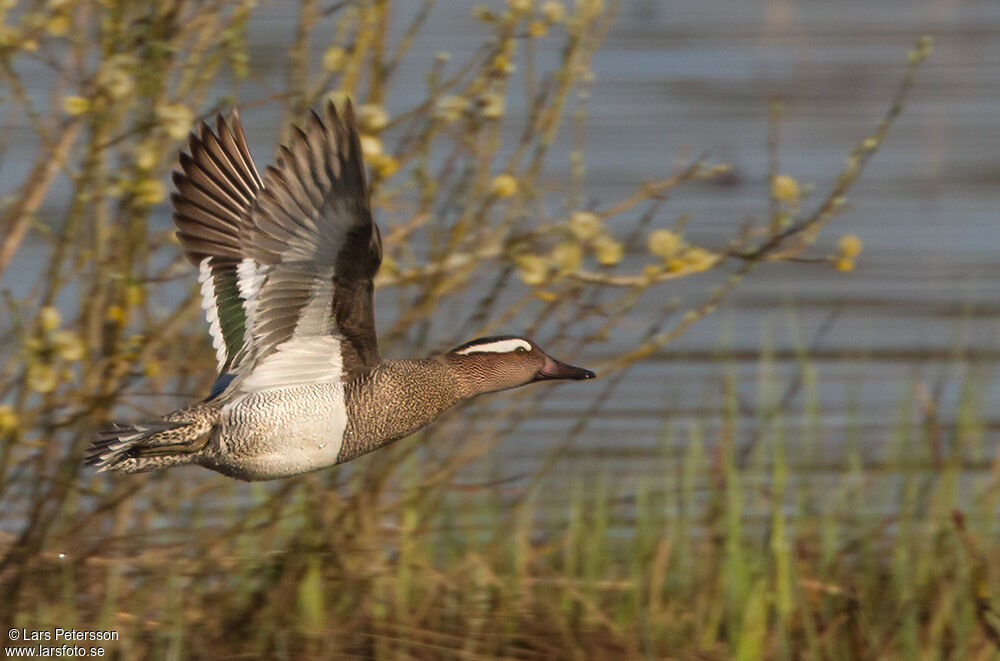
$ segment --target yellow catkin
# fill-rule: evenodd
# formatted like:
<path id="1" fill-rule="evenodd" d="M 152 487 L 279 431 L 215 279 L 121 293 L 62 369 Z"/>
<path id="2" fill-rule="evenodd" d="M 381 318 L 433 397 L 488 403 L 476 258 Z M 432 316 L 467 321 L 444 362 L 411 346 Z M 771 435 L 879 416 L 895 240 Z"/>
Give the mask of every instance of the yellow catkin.
<path id="1" fill-rule="evenodd" d="M 136 165 L 143 170 L 152 170 L 155 166 L 161 156 L 161 152 L 153 142 L 143 142 L 136 147 L 135 158 Z"/>
<path id="2" fill-rule="evenodd" d="M 323 60 L 323 66 L 325 70 L 332 72 L 339 71 L 343 66 L 346 61 L 346 51 L 342 48 L 334 46 L 330 48 L 324 53 Z"/>
<path id="3" fill-rule="evenodd" d="M 78 96 L 68 96 L 63 98 L 62 105 L 63 109 L 68 115 L 75 116 L 88 112 L 91 106 L 89 100 L 84 97 Z"/>
<path id="4" fill-rule="evenodd" d="M 797 180 L 791 176 L 779 174 L 773 177 L 771 189 L 772 197 L 776 200 L 784 202 L 795 203 L 799 201 L 801 193 L 799 184 Z"/>
<path id="5" fill-rule="evenodd" d="M 521 255 L 516 260 L 519 275 L 526 284 L 533 285 L 538 285 L 543 283 L 548 279 L 549 269 L 548 261 L 544 258 L 536 255 Z"/>
<path id="6" fill-rule="evenodd" d="M 685 251 L 683 257 L 686 267 L 693 272 L 699 272 L 707 270 L 716 264 L 718 257 L 716 254 L 702 248 L 697 247 L 693 247 Z"/>
<path id="7" fill-rule="evenodd" d="M 367 104 L 360 106 L 357 110 L 357 116 L 358 122 L 362 130 L 372 133 L 376 133 L 385 128 L 389 121 L 389 116 L 384 108 L 376 104 Z"/>
<path id="8" fill-rule="evenodd" d="M 166 188 L 162 181 L 155 179 L 145 179 L 136 183 L 134 189 L 135 200 L 140 204 L 149 206 L 157 204 L 163 201 L 166 197 Z"/>
<path id="9" fill-rule="evenodd" d="M 59 356 L 65 360 L 72 362 L 80 360 L 84 357 L 86 349 L 83 340 L 74 332 L 67 330 L 57 330 L 52 334 L 51 341 L 52 347 Z"/>
<path id="10" fill-rule="evenodd" d="M 548 21 L 552 23 L 557 23 L 563 21 L 566 15 L 566 10 L 564 5 L 560 2 L 556 0 L 548 0 L 542 4 L 540 8 L 542 16 Z"/>
<path id="11" fill-rule="evenodd" d="M 863 241 L 857 236 L 853 234 L 848 234 L 841 237 L 838 242 L 838 246 L 841 257 L 850 258 L 856 257 L 863 250 Z"/>
<path id="12" fill-rule="evenodd" d="M 596 214 L 586 211 L 577 211 L 571 215 L 569 223 L 570 230 L 573 235 L 580 240 L 584 241 L 592 239 L 602 232 L 602 221 Z"/>
<path id="13" fill-rule="evenodd" d="M 382 179 L 386 179 L 390 177 L 398 171 L 400 166 L 399 161 L 390 155 L 382 154 L 369 159 L 371 165 L 377 176 Z"/>
<path id="14" fill-rule="evenodd" d="M 29 366 L 26 377 L 27 386 L 33 390 L 40 393 L 48 393 L 53 391 L 58 385 L 58 374 L 53 366 L 45 363 L 36 363 Z"/>
<path id="15" fill-rule="evenodd" d="M 571 273 L 576 270 L 582 265 L 584 254 L 582 245 L 578 242 L 566 241 L 555 246 L 551 254 L 551 260 L 555 265 L 560 274 L 564 274 Z"/>
<path id="16" fill-rule="evenodd" d="M 362 134 L 359 139 L 364 154 L 366 158 L 383 154 L 383 147 L 381 142 L 377 137 L 367 134 Z"/>
<path id="17" fill-rule="evenodd" d="M 484 118 L 489 119 L 499 119 L 504 115 L 505 109 L 505 99 L 500 95 L 496 93 L 488 93 L 481 98 L 481 113 Z"/>
<path id="18" fill-rule="evenodd" d="M 142 304 L 145 299 L 145 288 L 139 284 L 134 283 L 127 286 L 125 290 L 125 302 L 128 307 L 134 307 Z"/>
<path id="19" fill-rule="evenodd" d="M 44 306 L 39 311 L 39 322 L 43 331 L 51 331 L 59 327 L 61 323 L 61 315 L 55 307 L 51 306 Z"/>
<path id="20" fill-rule="evenodd" d="M 193 116 L 191 110 L 185 106 L 180 104 L 166 104 L 157 108 L 157 116 L 167 135 L 173 139 L 182 139 L 187 136 L 193 121 Z"/>
<path id="21" fill-rule="evenodd" d="M 664 271 L 663 266 L 655 264 L 646 264 L 642 270 L 642 276 L 649 281 L 653 281 Z"/>
<path id="22" fill-rule="evenodd" d="M 112 305 L 107 308 L 105 315 L 107 321 L 119 324 L 125 323 L 126 315 L 125 310 L 120 306 L 116 305 Z"/>
<path id="23" fill-rule="evenodd" d="M 434 113 L 434 118 L 447 122 L 452 122 L 458 120 L 468 107 L 468 100 L 463 97 L 455 95 L 448 95 L 439 99 L 436 105 Z"/>
<path id="24" fill-rule="evenodd" d="M 675 255 L 680 248 L 682 243 L 681 238 L 678 234 L 666 229 L 658 229 L 651 232 L 648 237 L 647 243 L 649 251 L 653 254 L 665 258 L 669 258 Z"/>
<path id="25" fill-rule="evenodd" d="M 507 198 L 515 195 L 518 191 L 518 183 L 515 177 L 509 174 L 502 174 L 494 177 L 490 185 L 490 194 L 498 198 Z"/>
<path id="26" fill-rule="evenodd" d="M 11 406 L 7 405 L 0 405 L 0 434 L 14 429 L 18 426 L 19 418 L 17 414 Z"/>
<path id="27" fill-rule="evenodd" d="M 64 36 L 68 33 L 70 26 L 70 21 L 68 16 L 62 14 L 58 14 L 49 19 L 45 27 L 48 34 L 54 37 L 60 37 Z"/>
<path id="28" fill-rule="evenodd" d="M 622 259 L 624 255 L 624 246 L 614 238 L 608 235 L 601 235 L 594 239 L 592 246 L 596 257 L 599 263 L 606 266 L 611 266 L 619 263 Z"/>

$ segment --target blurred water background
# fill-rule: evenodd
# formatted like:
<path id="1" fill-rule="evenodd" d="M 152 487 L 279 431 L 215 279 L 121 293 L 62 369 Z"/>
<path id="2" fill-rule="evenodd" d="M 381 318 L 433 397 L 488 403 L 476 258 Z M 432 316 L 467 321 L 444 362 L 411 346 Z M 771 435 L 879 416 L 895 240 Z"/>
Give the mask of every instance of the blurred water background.
<path id="1" fill-rule="evenodd" d="M 936 392 L 941 407 L 954 406 L 968 370 L 977 370 L 986 400 L 996 401 L 997 330 L 1000 222 L 1000 75 L 1000 4 L 976 0 L 864 2 L 775 1 L 661 2 L 637 0 L 625 3 L 594 63 L 588 123 L 585 198 L 595 203 L 622 198 L 642 182 L 663 176 L 683 149 L 735 165 L 731 178 L 685 189 L 665 205 L 662 218 L 689 212 L 688 235 L 700 245 L 719 246 L 749 217 L 767 216 L 767 105 L 779 100 L 786 111 L 779 127 L 780 169 L 823 191 L 836 176 L 851 145 L 862 139 L 882 114 L 916 35 L 927 33 L 935 38 L 934 56 L 920 74 L 918 86 L 886 144 L 849 198 L 851 208 L 826 231 L 830 239 L 849 231 L 862 238 L 866 247 L 855 271 L 845 274 L 812 264 L 776 264 L 761 269 L 715 314 L 632 370 L 611 394 L 587 429 L 566 438 L 573 419 L 592 405 L 592 393 L 576 387 L 559 387 L 519 430 L 518 441 L 498 448 L 501 473 L 523 474 L 569 440 L 572 460 L 560 462 L 555 473 L 573 474 L 611 467 L 631 476 L 661 469 L 646 459 L 661 452 L 665 420 L 678 426 L 705 414 L 705 405 L 734 371 L 745 415 L 753 418 L 762 356 L 768 354 L 791 411 L 801 409 L 799 352 L 807 348 L 819 381 L 822 442 L 795 459 L 797 476 L 821 472 L 844 441 L 848 418 L 862 427 L 864 457 L 878 462 L 914 377 Z M 423 37 L 416 41 L 386 105 L 390 111 L 421 99 L 428 63 L 443 50 L 462 63 L 483 40 L 483 30 L 464 1 L 438 1 Z M 253 72 L 243 98 L 265 97 L 285 73 L 279 66 L 268 70 L 269 53 L 283 51 L 293 37 L 297 15 L 280 3 L 263 3 L 249 28 Z M 698 301 L 712 284 L 711 276 L 688 278 L 651 293 L 600 351 L 568 357 L 580 364 L 593 364 L 630 346 L 672 300 Z M 257 164 L 270 163 L 281 120 L 274 103 L 242 113 Z M 9 190 L 23 176 L 17 165 L 31 153 L 30 130 L 9 133 L 0 189 Z M 18 254 L 4 284 L 23 297 L 41 264 L 29 245 Z M 512 140 L 526 109 L 523 88 L 514 84 L 509 108 Z M 570 142 L 558 142 L 547 162 L 565 164 L 566 177 L 547 181 L 556 190 L 568 181 Z M 397 299 L 377 295 L 379 327 L 387 328 L 400 309 Z M 29 94 L 42 100 L 54 81 L 41 64 Z M 431 347 L 459 341 L 451 324 L 432 329 Z M 401 4 L 394 18 L 398 39 L 413 13 Z M 447 315 L 461 315 L 483 292 L 473 291 Z M 163 204 L 154 223 L 161 229 L 170 226 L 168 205 Z M 555 48 L 538 52 L 539 61 L 558 57 Z M 516 320 L 505 330 L 520 333 Z"/>

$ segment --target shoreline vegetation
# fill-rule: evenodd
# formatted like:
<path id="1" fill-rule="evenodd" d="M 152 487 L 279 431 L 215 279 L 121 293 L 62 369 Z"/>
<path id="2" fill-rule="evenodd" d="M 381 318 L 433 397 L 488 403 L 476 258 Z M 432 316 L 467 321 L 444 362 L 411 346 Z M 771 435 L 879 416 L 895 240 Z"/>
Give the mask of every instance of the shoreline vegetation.
<path id="1" fill-rule="evenodd" d="M 997 516 L 1000 472 L 984 438 L 984 413 L 973 372 L 950 419 L 914 384 L 903 384 L 895 446 L 876 463 L 863 462 L 860 422 L 847 410 L 838 455 L 813 476 L 792 474 L 790 456 L 830 450 L 818 422 L 816 369 L 806 345 L 798 349 L 799 372 L 782 396 L 770 354 L 761 350 L 759 412 L 746 423 L 732 378 L 697 420 L 663 420 L 662 447 L 643 476 L 564 477 L 555 470 L 566 454 L 558 447 L 528 474 L 512 476 L 492 460 L 499 443 L 516 443 L 520 424 L 544 408 L 547 390 L 452 412 L 426 431 L 348 466 L 274 483 L 251 485 L 186 470 L 125 477 L 92 474 L 81 465 L 86 444 L 111 417 L 137 418 L 208 391 L 214 362 L 201 316 L 198 288 L 172 234 L 151 220 L 168 205 L 169 173 L 196 122 L 239 106 L 244 116 L 265 107 L 288 127 L 327 98 L 356 103 L 386 257 L 377 283 L 378 296 L 399 302 L 397 313 L 379 324 L 387 353 L 426 354 L 444 336 L 472 337 L 514 323 L 562 356 L 590 353 L 675 279 L 705 274 L 704 296 L 685 307 L 661 302 L 636 344 L 595 366 L 601 375 L 593 401 L 563 432 L 568 444 L 599 416 L 602 404 L 630 370 L 696 326 L 766 262 L 803 262 L 834 275 L 851 271 L 863 247 L 860 237 L 830 234 L 853 186 L 899 116 L 932 43 L 922 36 L 900 64 L 900 81 L 882 118 L 851 148 L 837 178 L 813 189 L 779 167 L 781 104 L 769 108 L 769 177 L 761 193 L 765 218 L 752 216 L 726 241 L 704 246 L 690 216 L 664 207 L 677 190 L 727 182 L 732 168 L 684 154 L 622 199 L 592 201 L 585 196 L 587 116 L 594 59 L 620 3 L 512 0 L 474 9 L 483 44 L 464 62 L 442 52 L 425 64 L 426 95 L 408 108 L 391 100 L 403 61 L 433 15 L 433 1 L 420 2 L 402 31 L 392 31 L 398 6 L 385 0 L 301 1 L 280 90 L 256 78 L 247 27 L 257 8 L 253 1 L 155 3 L 61 0 L 0 9 L 3 130 L 30 130 L 36 150 L 0 207 L 0 512 L 0 629 L 116 632 L 106 656 L 131 659 L 234 658 L 586 659 L 995 658 L 1000 647 Z M 15 298 L 9 286 L 11 264 L 28 248 L 45 256 L 26 295 Z M 34 74 L 53 81 L 44 99 L 29 92 Z M 568 160 L 552 162 L 558 139 L 571 143 Z"/>

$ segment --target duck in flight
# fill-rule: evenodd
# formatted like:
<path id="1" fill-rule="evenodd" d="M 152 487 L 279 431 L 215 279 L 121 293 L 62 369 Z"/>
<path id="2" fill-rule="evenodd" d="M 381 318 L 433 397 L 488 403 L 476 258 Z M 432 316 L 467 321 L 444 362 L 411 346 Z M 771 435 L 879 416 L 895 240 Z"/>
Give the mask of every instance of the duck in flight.
<path id="1" fill-rule="evenodd" d="M 214 133 L 204 122 L 190 138 L 190 154 L 181 153 L 172 200 L 180 244 L 187 258 L 198 267 L 204 307 L 220 372 L 208 398 L 147 423 L 112 425 L 91 444 L 86 461 L 100 470 L 134 473 L 193 463 L 243 480 L 267 480 L 295 475 L 345 462 L 413 433 L 462 400 L 539 381 L 594 378 L 594 372 L 554 360 L 530 339 L 516 336 L 481 337 L 441 354 L 416 359 L 380 360 L 373 313 L 373 280 L 382 260 L 381 236 L 371 214 L 362 155 L 351 104 L 341 113 L 329 102 L 322 118 L 314 112 L 278 152 L 276 164 L 260 176 L 250 155 L 237 112 L 227 121 L 218 116 Z"/>

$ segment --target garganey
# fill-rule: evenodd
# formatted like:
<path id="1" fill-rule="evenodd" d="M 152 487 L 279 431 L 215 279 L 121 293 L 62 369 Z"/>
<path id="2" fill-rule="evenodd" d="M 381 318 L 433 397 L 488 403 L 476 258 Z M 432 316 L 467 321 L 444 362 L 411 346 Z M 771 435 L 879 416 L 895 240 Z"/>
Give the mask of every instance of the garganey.
<path id="1" fill-rule="evenodd" d="M 90 445 L 87 462 L 101 469 L 132 473 L 194 463 L 238 479 L 262 480 L 286 477 L 349 461 L 420 429 L 456 403 L 475 396 L 546 380 L 595 378 L 593 372 L 552 359 L 531 340 L 514 335 L 476 339 L 444 353 L 420 359 L 380 360 L 373 311 L 373 280 L 382 260 L 381 236 L 371 214 L 361 148 L 350 103 L 340 114 L 330 102 L 323 118 L 312 112 L 304 128 L 295 128 L 289 142 L 279 148 L 276 164 L 260 176 L 251 158 L 237 112 L 227 122 L 219 115 L 214 133 L 203 121 L 189 139 L 190 154 L 180 153 L 180 171 L 174 173 L 174 218 L 183 252 L 199 270 L 203 303 L 220 372 L 208 398 L 151 422 L 111 426 Z"/>

